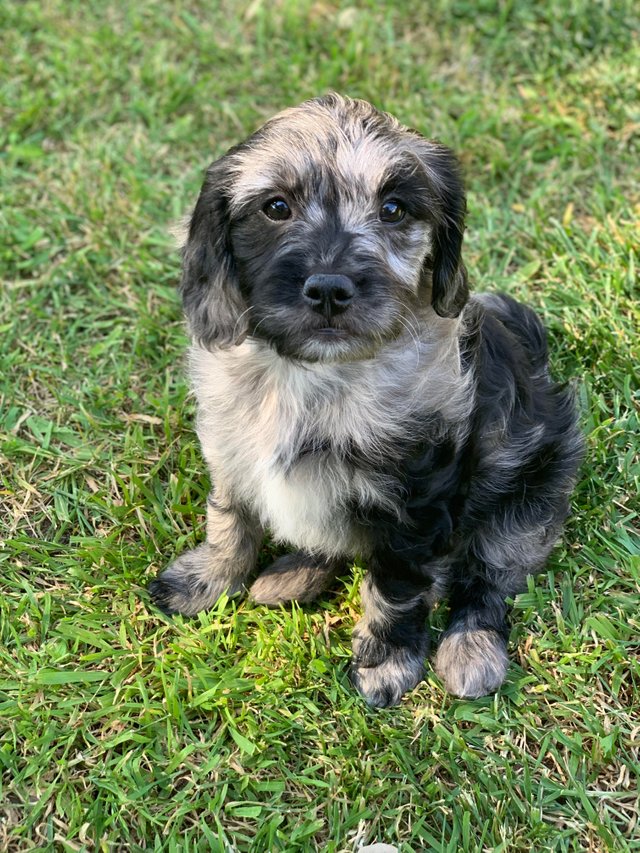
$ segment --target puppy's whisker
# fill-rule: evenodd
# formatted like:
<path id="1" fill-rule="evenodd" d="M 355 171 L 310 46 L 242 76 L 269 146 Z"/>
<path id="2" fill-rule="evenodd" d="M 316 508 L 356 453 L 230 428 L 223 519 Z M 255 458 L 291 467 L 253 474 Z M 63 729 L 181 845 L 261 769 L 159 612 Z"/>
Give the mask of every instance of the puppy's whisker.
<path id="1" fill-rule="evenodd" d="M 415 368 L 418 367 L 420 360 L 420 344 L 416 330 L 404 316 L 398 314 L 398 320 L 402 326 L 406 329 L 414 345 L 416 356 Z"/>
<path id="2" fill-rule="evenodd" d="M 234 325 L 233 330 L 232 336 L 234 340 L 237 340 L 237 336 L 238 328 L 243 318 L 253 310 L 253 306 L 250 306 L 244 310 L 238 317 Z"/>
<path id="3" fill-rule="evenodd" d="M 412 308 L 407 305 L 405 308 L 405 317 L 411 318 L 413 326 L 416 330 L 420 328 L 420 322 L 418 318 Z"/>
<path id="4" fill-rule="evenodd" d="M 260 325 L 269 321 L 269 319 L 273 319 L 276 316 L 274 312 L 266 312 L 262 318 L 256 323 L 251 332 L 251 336 L 255 337 Z"/>

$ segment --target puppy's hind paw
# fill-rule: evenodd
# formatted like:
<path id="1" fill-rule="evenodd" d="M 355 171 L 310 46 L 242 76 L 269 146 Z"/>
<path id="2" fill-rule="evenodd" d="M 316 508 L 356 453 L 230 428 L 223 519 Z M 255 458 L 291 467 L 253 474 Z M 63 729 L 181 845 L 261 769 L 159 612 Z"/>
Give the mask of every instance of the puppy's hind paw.
<path id="1" fill-rule="evenodd" d="M 250 588 L 249 595 L 257 603 L 269 606 L 275 606 L 293 600 L 304 603 L 315 600 L 331 583 L 338 573 L 341 567 L 340 561 L 322 559 L 302 552 L 282 556 L 260 574 Z"/>
<path id="2" fill-rule="evenodd" d="M 242 578 L 216 570 L 215 550 L 205 543 L 195 549 L 182 554 L 163 572 L 148 585 L 149 593 L 154 604 L 167 615 L 178 613 L 186 615 L 194 615 L 213 606 L 224 592 L 231 596 L 243 589 Z"/>
<path id="3" fill-rule="evenodd" d="M 150 582 L 148 586 L 148 592 L 153 603 L 156 607 L 167 615 L 172 615 L 178 612 L 181 612 L 177 603 L 178 597 L 185 595 L 175 580 L 159 576 Z"/>
<path id="4" fill-rule="evenodd" d="M 473 699 L 496 692 L 504 681 L 508 666 L 508 658 L 505 641 L 497 632 L 489 630 L 465 630 L 456 627 L 442 636 L 434 663 L 435 670 L 443 682 L 447 691 L 457 697 Z"/>

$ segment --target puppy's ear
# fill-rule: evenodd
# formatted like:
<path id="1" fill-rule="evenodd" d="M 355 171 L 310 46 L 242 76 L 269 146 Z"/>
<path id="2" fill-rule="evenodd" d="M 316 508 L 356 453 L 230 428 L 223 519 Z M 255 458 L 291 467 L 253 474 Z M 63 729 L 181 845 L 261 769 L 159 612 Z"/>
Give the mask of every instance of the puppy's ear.
<path id="1" fill-rule="evenodd" d="M 190 221 L 187 240 L 183 250 L 183 268 L 180 288 L 184 309 L 192 336 L 205 348 L 222 347 L 241 342 L 247 334 L 246 305 L 239 287 L 230 238 L 229 205 L 229 188 L 230 180 L 229 157 L 225 156 L 210 166 Z"/>
<path id="2" fill-rule="evenodd" d="M 467 301 L 469 294 L 466 271 L 461 259 L 461 254 L 466 208 L 466 201 L 459 162 L 451 150 L 442 145 L 425 140 L 419 147 L 419 157 L 426 171 L 430 187 L 435 194 L 436 206 L 434 211 L 435 227 L 433 238 L 433 251 L 430 261 L 432 284 L 432 305 L 437 314 L 443 317 L 456 318 Z"/>

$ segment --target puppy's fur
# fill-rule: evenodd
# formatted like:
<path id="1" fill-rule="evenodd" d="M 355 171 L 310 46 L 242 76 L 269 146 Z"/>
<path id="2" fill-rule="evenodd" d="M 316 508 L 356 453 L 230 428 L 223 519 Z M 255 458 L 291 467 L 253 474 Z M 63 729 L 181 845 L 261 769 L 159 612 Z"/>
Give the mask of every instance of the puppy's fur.
<path id="1" fill-rule="evenodd" d="M 560 532 L 583 449 L 571 393 L 548 378 L 545 330 L 533 312 L 503 294 L 470 297 L 461 254 L 465 200 L 458 165 L 452 153 L 364 102 L 332 95 L 284 111 L 209 168 L 187 232 L 181 290 L 192 339 L 191 376 L 198 403 L 198 433 L 215 488 L 209 500 L 206 543 L 176 559 L 151 585 L 151 595 L 163 611 L 192 614 L 211 606 L 223 592 L 236 593 L 249 584 L 264 530 L 298 550 L 271 565 L 249 588 L 254 600 L 268 604 L 315 598 L 354 555 L 362 556 L 369 569 L 361 590 L 365 614 L 355 630 L 352 678 L 372 706 L 392 705 L 421 680 L 429 645 L 426 617 L 435 600 L 448 597 L 451 619 L 437 650 L 434 665 L 449 692 L 472 698 L 497 690 L 507 670 L 508 600 L 524 588 L 526 576 L 540 570 Z"/>

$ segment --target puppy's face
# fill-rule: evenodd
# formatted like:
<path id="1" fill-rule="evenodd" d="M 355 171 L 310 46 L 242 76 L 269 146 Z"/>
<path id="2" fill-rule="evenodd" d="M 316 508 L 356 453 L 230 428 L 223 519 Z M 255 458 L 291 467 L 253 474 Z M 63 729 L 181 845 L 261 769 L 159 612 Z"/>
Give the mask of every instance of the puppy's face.
<path id="1" fill-rule="evenodd" d="M 182 288 L 185 308 L 194 336 L 206 347 L 241 341 L 247 334 L 269 342 L 282 356 L 311 361 L 348 360 L 371 356 L 379 346 L 413 329 L 433 309 L 443 316 L 457 316 L 466 298 L 466 280 L 460 258 L 464 210 L 464 197 L 455 160 L 448 149 L 426 140 L 364 102 L 331 96 L 311 101 L 276 116 L 249 139 L 210 167 L 193 216 L 185 249 Z"/>

